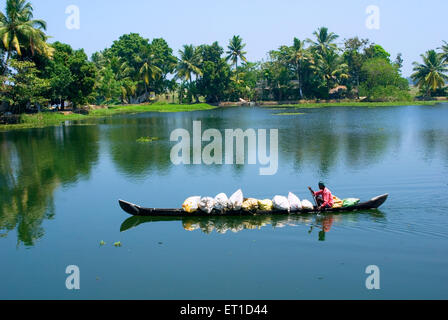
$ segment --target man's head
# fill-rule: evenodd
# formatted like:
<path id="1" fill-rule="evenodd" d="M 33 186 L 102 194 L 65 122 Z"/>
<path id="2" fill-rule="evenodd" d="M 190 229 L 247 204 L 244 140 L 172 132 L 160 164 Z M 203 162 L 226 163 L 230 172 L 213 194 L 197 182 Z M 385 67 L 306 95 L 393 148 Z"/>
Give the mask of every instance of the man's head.
<path id="1" fill-rule="evenodd" d="M 324 182 L 320 181 L 319 184 L 319 189 L 323 190 L 324 188 L 325 190 L 325 186 Z"/>

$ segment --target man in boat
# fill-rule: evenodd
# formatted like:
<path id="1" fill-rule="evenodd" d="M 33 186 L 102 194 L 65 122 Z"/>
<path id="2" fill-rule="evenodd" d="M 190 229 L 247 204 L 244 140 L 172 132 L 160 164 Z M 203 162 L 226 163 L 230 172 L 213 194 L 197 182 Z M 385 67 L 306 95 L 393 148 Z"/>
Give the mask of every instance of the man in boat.
<path id="1" fill-rule="evenodd" d="M 322 181 L 320 182 L 319 183 L 319 191 L 315 192 L 309 186 L 309 189 L 315 198 L 317 203 L 318 209 L 321 210 L 328 209 L 332 208 L 334 203 L 333 196 L 331 192 L 328 188 L 327 189 L 325 185 Z"/>

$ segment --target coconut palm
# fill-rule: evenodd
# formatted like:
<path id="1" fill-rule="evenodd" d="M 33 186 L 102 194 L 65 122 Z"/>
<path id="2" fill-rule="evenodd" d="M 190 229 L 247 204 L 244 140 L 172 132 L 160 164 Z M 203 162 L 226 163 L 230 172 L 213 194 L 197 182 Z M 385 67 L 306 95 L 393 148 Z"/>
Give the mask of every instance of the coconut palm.
<path id="1" fill-rule="evenodd" d="M 111 66 L 112 70 L 114 71 L 116 80 L 121 80 L 129 78 L 133 71 L 134 70 L 130 67 L 129 67 L 128 63 L 121 58 L 121 57 L 114 56 L 110 58 L 109 58 L 107 63 Z"/>
<path id="2" fill-rule="evenodd" d="M 227 57 L 226 56 L 227 61 L 231 60 L 236 70 L 238 66 L 238 59 L 240 59 L 245 62 L 247 62 L 245 55 L 247 52 L 242 50 L 245 48 L 246 44 L 242 44 L 242 39 L 238 34 L 237 36 L 233 36 L 233 37 L 230 41 L 228 46 Z"/>
<path id="3" fill-rule="evenodd" d="M 132 80 L 130 76 L 133 72 L 133 68 L 129 67 L 128 63 L 119 57 L 114 56 L 107 60 L 107 64 L 110 66 L 114 73 L 115 80 L 120 83 L 120 89 L 122 96 L 122 101 L 124 102 L 128 101 L 128 97 L 134 95 L 136 91 L 137 87 L 136 86 L 136 82 Z"/>
<path id="4" fill-rule="evenodd" d="M 183 50 L 179 50 L 180 58 L 177 65 L 177 77 L 185 80 L 191 83 L 192 81 L 192 75 L 198 76 L 202 76 L 202 72 L 199 67 L 200 59 L 193 45 L 184 45 Z"/>
<path id="5" fill-rule="evenodd" d="M 312 64 L 313 60 L 312 56 L 309 51 L 305 47 L 305 41 L 302 41 L 294 37 L 294 44 L 291 48 L 291 61 L 294 66 L 298 83 L 299 83 L 299 87 L 300 97 L 303 98 L 302 83 L 302 75 L 307 65 Z"/>
<path id="6" fill-rule="evenodd" d="M 442 59 L 445 61 L 443 62 L 448 62 L 448 42 L 444 41 L 443 40 L 444 45 L 442 45 L 442 47 L 438 48 L 442 50 L 442 55 L 441 53 Z"/>
<path id="7" fill-rule="evenodd" d="M 23 50 L 30 51 L 32 55 L 36 52 L 51 58 L 54 49 L 46 42 L 48 38 L 45 34 L 46 28 L 46 22 L 42 20 L 33 20 L 33 9 L 30 3 L 23 0 L 7 0 L 5 13 L 0 12 L 0 38 L 4 47 L 7 52 L 7 56 L 6 61 L 8 61 L 11 55 L 12 51 L 14 51 L 20 56 L 22 56 Z"/>
<path id="8" fill-rule="evenodd" d="M 179 50 L 180 60 L 179 58 L 178 63 L 176 69 L 176 73 L 177 78 L 182 79 L 188 82 L 188 86 L 183 86 L 188 88 L 190 92 L 196 90 L 193 90 L 193 75 L 197 78 L 203 74 L 200 68 L 201 59 L 196 48 L 192 45 L 184 45 L 183 50 Z M 195 94 L 195 98 L 198 103 L 199 101 L 199 97 Z"/>
<path id="9" fill-rule="evenodd" d="M 306 39 L 308 40 L 306 41 L 310 43 L 313 50 L 322 55 L 327 51 L 332 50 L 336 50 L 338 46 L 334 43 L 339 36 L 332 32 L 328 32 L 328 28 L 324 27 L 322 27 L 312 33 L 316 37 L 316 41 L 310 40 L 312 39 Z"/>
<path id="10" fill-rule="evenodd" d="M 151 79 L 155 80 L 161 77 L 163 71 L 156 65 L 160 62 L 158 60 L 152 52 L 150 48 L 145 48 L 141 56 L 139 56 L 137 60 L 141 66 L 139 70 L 139 74 L 143 79 L 145 87 L 145 94 L 148 94 L 148 87 L 150 84 Z"/>
<path id="11" fill-rule="evenodd" d="M 324 52 L 323 54 L 317 54 L 317 62 L 314 68 L 321 77 L 325 82 L 327 87 L 328 92 L 343 79 L 348 79 L 348 68 L 347 64 L 343 63 L 342 58 L 334 51 L 329 50 Z"/>
<path id="12" fill-rule="evenodd" d="M 99 81 L 102 82 L 109 69 L 112 71 L 114 80 L 118 82 L 120 86 L 121 98 L 123 102 L 127 102 L 129 96 L 134 96 L 136 92 L 137 88 L 136 83 L 138 82 L 132 80 L 131 75 L 134 74 L 134 69 L 128 66 L 130 65 L 122 58 L 117 56 L 113 56 L 109 57 L 103 52 L 98 52 L 92 55 L 92 60 L 95 64 L 99 72 Z"/>
<path id="13" fill-rule="evenodd" d="M 426 95 L 429 96 L 431 90 L 434 91 L 438 89 L 443 87 L 448 80 L 448 76 L 446 75 L 448 71 L 448 65 L 441 54 L 438 54 L 435 50 L 431 50 L 420 56 L 424 59 L 422 64 L 415 62 L 413 63 L 414 67 L 414 72 L 410 77 L 415 81 L 416 81 L 420 89 L 426 90 Z"/>

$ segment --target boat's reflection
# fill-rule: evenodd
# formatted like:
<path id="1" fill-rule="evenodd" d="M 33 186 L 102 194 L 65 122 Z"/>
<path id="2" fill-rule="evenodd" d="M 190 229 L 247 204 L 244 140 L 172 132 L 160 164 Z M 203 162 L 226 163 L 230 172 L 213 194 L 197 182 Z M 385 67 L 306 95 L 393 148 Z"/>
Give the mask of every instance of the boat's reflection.
<path id="1" fill-rule="evenodd" d="M 319 240 L 324 242 L 326 233 L 330 232 L 334 224 L 344 219 L 355 221 L 362 217 L 369 217 L 375 220 L 385 220 L 384 214 L 378 210 L 340 214 L 323 214 L 317 215 L 313 214 L 299 215 L 287 215 L 283 216 L 275 215 L 249 216 L 221 216 L 199 217 L 186 216 L 182 217 L 140 217 L 134 216 L 127 219 L 122 223 L 120 231 L 122 232 L 146 223 L 164 222 L 171 221 L 180 221 L 185 231 L 192 231 L 199 230 L 208 235 L 214 231 L 223 234 L 230 232 L 236 233 L 245 230 L 249 230 L 260 229 L 267 226 L 271 226 L 274 228 L 281 228 L 289 226 L 305 226 L 310 234 L 317 230 Z"/>

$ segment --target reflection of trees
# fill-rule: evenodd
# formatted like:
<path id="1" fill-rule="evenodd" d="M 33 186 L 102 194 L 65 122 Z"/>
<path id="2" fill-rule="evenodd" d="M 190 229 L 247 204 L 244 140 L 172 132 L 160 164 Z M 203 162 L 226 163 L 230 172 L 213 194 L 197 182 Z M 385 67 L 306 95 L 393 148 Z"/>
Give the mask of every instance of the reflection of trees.
<path id="1" fill-rule="evenodd" d="M 98 159 L 98 128 L 94 126 L 88 127 L 56 127 L 39 130 L 32 130 L 12 132 L 0 136 L 0 230 L 8 231 L 16 229 L 18 234 L 18 242 L 22 242 L 26 245 L 33 245 L 35 240 L 40 238 L 45 233 L 41 226 L 44 219 L 51 219 L 54 215 L 53 194 L 58 186 L 76 182 L 80 177 L 88 175 L 93 163 Z"/>
<path id="2" fill-rule="evenodd" d="M 124 172 L 133 176 L 139 176 L 153 170 L 162 173 L 170 167 L 170 154 L 171 146 L 169 142 L 171 131 L 168 130 L 173 119 L 154 116 L 156 117 L 132 118 L 121 118 L 119 125 L 115 125 L 108 123 L 112 125 L 108 129 L 108 135 L 111 155 L 118 168 Z M 160 140 L 146 143 L 136 142 L 140 137 L 155 137 Z"/>
<path id="3" fill-rule="evenodd" d="M 444 156 L 445 161 L 448 161 L 448 132 L 441 130 L 434 129 L 432 130 L 422 130 L 420 133 L 420 139 L 423 143 L 424 147 L 424 154 L 427 159 L 433 159 L 438 152 L 443 158 Z"/>
<path id="4" fill-rule="evenodd" d="M 333 167 L 337 165 L 337 162 L 342 160 L 346 161 L 348 166 L 352 167 L 361 166 L 367 166 L 380 160 L 386 153 L 391 146 L 391 141 L 401 139 L 399 130 L 385 132 L 383 128 L 378 128 L 378 124 L 373 122 L 366 122 L 361 125 L 356 123 L 354 119 L 335 116 L 333 120 L 324 115 L 315 112 L 305 115 L 298 120 L 294 120 L 294 125 L 280 131 L 280 139 L 279 143 L 281 156 L 284 161 L 291 157 L 297 167 L 301 167 L 304 162 L 315 163 L 319 165 L 319 170 L 324 174 L 328 174 Z"/>
<path id="5" fill-rule="evenodd" d="M 172 131 L 179 128 L 183 128 L 189 131 L 192 139 L 193 135 L 192 125 L 193 121 L 200 120 L 203 124 L 202 133 L 209 128 L 218 128 L 223 127 L 223 119 L 219 116 L 224 111 L 220 110 L 209 114 L 209 117 L 204 113 L 199 113 L 202 118 L 198 118 L 198 113 L 189 113 L 169 114 L 169 116 L 158 114 L 143 115 L 141 116 L 124 118 L 114 119 L 107 119 L 106 123 L 110 125 L 108 129 L 108 134 L 110 146 L 110 152 L 115 163 L 120 170 L 133 177 L 141 177 L 142 175 L 149 174 L 154 171 L 158 174 L 163 174 L 172 166 L 170 156 L 171 149 L 176 142 L 170 142 L 170 136 Z M 136 140 L 142 137 L 157 137 L 159 140 L 147 143 L 140 143 Z M 216 168 L 216 166 L 210 166 L 210 168 Z M 203 147 L 208 143 L 204 142 Z M 191 155 L 194 153 L 191 148 Z"/>
<path id="6" fill-rule="evenodd" d="M 108 132 L 112 157 L 115 163 L 122 171 L 135 177 L 155 171 L 159 174 L 167 171 L 171 167 L 170 156 L 171 148 L 174 144 L 169 141 L 172 130 L 179 128 L 186 128 L 192 136 L 192 124 L 194 120 L 202 120 L 202 133 L 207 129 L 214 128 L 220 130 L 223 140 L 223 163 L 224 159 L 225 129 L 240 129 L 245 130 L 249 128 L 279 129 L 279 145 L 280 161 L 293 162 L 295 166 L 299 168 L 309 163 L 317 164 L 319 170 L 325 175 L 341 161 L 345 161 L 347 166 L 354 167 L 364 167 L 377 162 L 401 139 L 401 132 L 392 128 L 380 128 L 382 124 L 358 114 L 352 110 L 341 111 L 323 110 L 306 110 L 304 115 L 297 117 L 287 117 L 271 116 L 272 111 L 255 109 L 232 108 L 227 110 L 221 109 L 215 110 L 205 113 L 188 113 L 164 115 L 157 114 L 111 119 L 104 121 L 110 125 Z M 241 174 L 247 167 L 247 140 L 246 138 L 245 155 L 246 165 L 233 165 L 232 169 L 235 174 Z M 136 142 L 138 138 L 147 136 L 158 137 L 160 141 L 144 144 Z M 200 167 L 214 172 L 223 166 L 217 165 Z M 262 113 L 269 111 L 269 115 Z M 203 142 L 203 147 L 208 143 Z"/>

